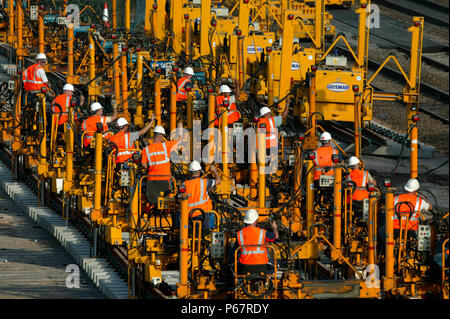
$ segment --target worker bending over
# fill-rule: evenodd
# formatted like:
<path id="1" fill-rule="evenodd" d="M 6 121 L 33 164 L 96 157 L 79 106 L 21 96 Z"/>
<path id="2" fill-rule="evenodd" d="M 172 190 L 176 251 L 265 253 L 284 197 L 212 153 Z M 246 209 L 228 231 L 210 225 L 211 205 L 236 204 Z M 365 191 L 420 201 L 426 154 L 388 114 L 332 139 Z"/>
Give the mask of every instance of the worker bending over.
<path id="1" fill-rule="evenodd" d="M 314 168 L 314 180 L 317 181 L 319 180 L 321 175 L 330 175 L 334 176 L 334 168 L 335 164 L 332 160 L 332 155 L 340 155 L 339 151 L 331 146 L 331 138 L 332 140 L 331 134 L 327 132 L 323 132 L 320 136 L 320 140 L 323 146 L 317 148 L 314 152 L 315 153 Z M 342 162 L 342 156 L 340 156 L 340 162 Z"/>
<path id="2" fill-rule="evenodd" d="M 108 130 L 108 124 L 117 119 L 117 111 L 115 102 L 113 101 L 113 116 L 103 116 L 103 108 L 101 104 L 97 102 L 92 103 L 90 107 L 91 113 L 95 114 L 83 121 L 82 126 L 83 131 L 87 132 L 88 131 L 97 131 L 97 123 L 101 122 L 103 126 L 102 131 L 107 132 Z M 94 133 L 86 133 L 84 136 L 84 140 L 83 142 L 85 148 L 90 144 L 91 139 L 94 137 Z M 111 137 L 106 132 L 103 136 L 107 138 Z"/>
<path id="3" fill-rule="evenodd" d="M 417 231 L 419 222 L 419 213 L 421 212 L 428 211 L 432 209 L 431 204 L 423 198 L 419 196 L 417 192 L 419 189 L 419 182 L 415 179 L 411 179 L 405 184 L 404 189 L 406 193 L 398 195 L 394 197 L 394 220 L 393 218 L 394 235 L 399 234 L 400 226 L 400 221 L 398 215 L 403 217 L 402 226 L 404 230 L 406 227 L 406 220 L 409 216 L 408 226 L 407 229 L 410 230 Z M 413 207 L 415 211 L 411 212 L 411 207 Z M 410 213 L 412 214 L 400 214 L 402 213 Z M 425 214 L 425 220 L 427 217 Z"/>
<path id="4" fill-rule="evenodd" d="M 192 81 L 191 83 L 192 78 L 195 74 L 192 68 L 190 67 L 186 67 L 184 71 L 184 76 L 178 80 L 177 85 L 177 89 L 176 100 L 179 101 L 186 101 L 187 99 L 187 92 L 185 88 L 188 83 L 192 85 Z"/>
<path id="5" fill-rule="evenodd" d="M 118 119 L 116 125 L 119 129 L 119 132 L 114 135 L 109 140 L 114 143 L 117 147 L 116 161 L 114 162 L 117 164 L 123 163 L 132 157 L 132 153 L 131 149 L 133 149 L 134 142 L 139 139 L 139 137 L 145 134 L 150 128 L 153 124 L 156 118 L 155 114 L 152 114 L 151 122 L 146 126 L 139 131 L 129 132 L 129 124 L 127 120 L 122 117 Z"/>
<path id="6" fill-rule="evenodd" d="M 231 101 L 231 90 L 229 86 L 225 85 L 221 85 L 219 89 L 219 94 L 216 98 L 215 103 L 216 107 L 215 112 L 216 110 L 216 115 L 214 124 L 217 126 L 219 125 L 219 120 L 221 116 L 224 101 L 228 101 L 229 106 L 228 107 L 228 119 L 227 123 L 230 125 L 238 121 L 242 117 L 237 109 L 235 103 Z"/>
<path id="7" fill-rule="evenodd" d="M 255 209 L 251 209 L 245 212 L 244 222 L 245 226 L 237 234 L 237 243 L 241 248 L 238 253 L 238 274 L 255 273 L 266 273 L 270 271 L 270 267 L 267 248 L 262 246 L 270 242 L 274 242 L 279 236 L 276 222 L 272 219 L 271 224 L 273 232 L 268 232 L 265 230 L 256 226 L 259 217 L 258 213 Z M 253 245 L 259 245 L 259 247 L 242 247 L 245 246 L 251 246 Z"/>
<path id="8" fill-rule="evenodd" d="M 214 220 L 213 213 L 206 213 L 213 209 L 212 202 L 208 194 L 209 190 L 216 185 L 220 184 L 221 180 L 220 174 L 218 173 L 217 168 L 214 164 L 210 164 L 210 169 L 214 176 L 214 179 L 209 179 L 201 178 L 201 164 L 197 161 L 193 161 L 189 166 L 189 171 L 190 175 L 189 179 L 184 182 L 186 189 L 186 194 L 189 195 L 188 200 L 188 208 L 190 213 L 190 217 L 194 220 L 204 218 L 204 227 L 209 229 L 214 228 Z M 202 209 L 205 214 L 202 218 Z"/>
<path id="9" fill-rule="evenodd" d="M 171 188 L 170 182 L 171 178 L 170 162 L 171 156 L 171 151 L 175 150 L 181 140 L 182 136 L 180 134 L 175 141 L 164 141 L 165 129 L 161 126 L 156 126 L 153 130 L 154 135 L 153 142 L 144 148 L 142 152 L 141 164 L 144 169 L 147 170 L 146 195 L 147 199 L 150 204 L 157 204 L 157 199 L 160 195 L 161 192 L 168 193 Z"/>

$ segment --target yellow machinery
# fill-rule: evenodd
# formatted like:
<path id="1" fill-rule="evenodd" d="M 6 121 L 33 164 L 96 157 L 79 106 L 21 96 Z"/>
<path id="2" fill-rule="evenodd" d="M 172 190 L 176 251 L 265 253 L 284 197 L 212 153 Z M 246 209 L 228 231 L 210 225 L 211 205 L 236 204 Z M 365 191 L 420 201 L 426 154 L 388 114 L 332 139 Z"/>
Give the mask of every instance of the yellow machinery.
<path id="1" fill-rule="evenodd" d="M 398 213 L 394 203 L 394 190 L 387 180 L 384 187 L 368 184 L 369 197 L 364 207 L 356 207 L 350 199 L 356 186 L 346 180 L 350 170 L 333 156 L 334 176 L 315 183 L 313 173 L 318 134 L 324 130 L 318 121 L 354 122 L 354 155 L 361 156 L 361 128 L 372 119 L 372 104 L 378 100 L 401 100 L 408 105 L 407 119 L 411 141 L 417 141 L 417 129 L 423 18 L 413 17 L 410 72 L 408 77 L 396 59 L 392 57 L 405 76 L 406 86 L 399 94 L 375 93 L 370 85 L 380 69 L 369 79 L 367 75 L 368 40 L 365 9 L 371 2 L 362 0 L 358 10 L 360 24 L 357 52 L 353 51 L 344 37 L 339 35 L 330 46 L 325 39 L 336 32 L 330 23 L 332 17 L 324 10 L 327 4 L 346 5 L 353 1 L 227 1 L 220 8 L 216 1 L 171 1 L 167 19 L 165 0 L 145 1 L 145 17 L 141 27 L 131 28 L 130 0 L 124 3 L 125 21 L 123 29 L 116 23 L 117 2 L 113 1 L 112 26 L 95 24 L 79 27 L 60 25 L 54 33 L 45 22 L 50 13 L 64 18 L 65 4 L 59 11 L 17 6 L 8 8 L 6 25 L 0 24 L 0 30 L 15 54 L 19 72 L 13 79 L 14 99 L 1 105 L 0 119 L 1 143 L 11 145 L 16 168 L 34 172 L 40 181 L 40 197 L 43 204 L 46 191 L 63 200 L 65 218 L 87 218 L 91 228 L 108 246 L 125 249 L 131 298 L 146 294 L 136 287 L 136 279 L 177 298 L 294 299 L 317 298 L 376 298 L 441 296 L 448 299 L 448 265 L 444 264 L 436 281 L 427 279 L 434 266 L 430 262 L 435 249 L 426 245 L 446 232 L 437 226 L 449 216 L 434 215 L 432 224 L 424 215 L 412 240 L 403 232 L 394 235 L 392 217 Z M 147 173 L 140 168 L 143 148 L 154 141 L 151 133 L 146 134 L 129 149 L 118 149 L 108 139 L 116 130 L 112 121 L 106 133 L 100 124 L 92 131 L 84 131 L 80 124 L 94 101 L 117 108 L 118 115 L 127 119 L 133 132 L 145 127 L 154 113 L 157 124 L 174 134 L 177 124 L 183 129 L 182 144 L 197 140 L 198 145 L 186 144 L 187 158 L 173 164 L 170 194 L 161 194 L 155 206 L 147 202 L 144 190 Z M 272 273 L 237 274 L 237 261 L 242 247 L 234 249 L 245 211 L 255 208 L 259 215 L 258 225 L 267 229 L 270 221 L 276 221 L 281 237 L 273 244 L 258 247 L 267 250 L 275 266 Z M 45 52 L 49 58 L 52 90 L 56 92 L 65 82 L 74 84 L 87 100 L 84 105 L 76 95 L 67 109 L 68 122 L 57 128 L 59 115 L 51 112 L 51 99 L 45 89 L 34 94 L 22 90 L 21 74 L 36 52 Z M 215 209 L 201 212 L 201 220 L 194 220 L 183 181 L 188 178 L 186 167 L 199 149 L 206 151 L 197 158 L 207 163 L 218 162 L 222 181 L 209 192 Z M 267 157 L 265 133 L 258 117 L 261 106 L 269 106 L 275 116 L 288 109 L 289 125 L 277 133 L 277 150 Z M 229 102 L 216 106 L 217 89 L 225 82 L 234 88 L 234 102 L 243 117 L 240 122 L 228 126 Z M 187 87 L 187 101 L 176 101 L 177 81 L 186 66 L 195 68 L 194 87 Z M 417 177 L 417 146 L 411 142 L 411 177 Z M 23 11 L 36 13 L 38 33 L 23 18 Z M 347 45 L 351 57 L 332 55 L 338 43 Z M 123 151 L 134 154 L 126 163 L 116 163 L 117 153 Z M 230 136 L 230 132 L 246 135 L 240 148 Z M 246 155 L 245 163 L 232 163 L 231 155 Z M 384 241 L 379 244 L 379 227 L 383 224 L 386 230 Z M 87 147 L 83 146 L 86 133 L 95 136 Z M 177 277 L 175 286 L 168 279 L 174 271 Z M 269 158 L 277 161 L 278 167 L 272 168 Z M 216 130 L 211 134 L 203 134 L 207 128 Z M 220 125 L 214 126 L 215 115 Z"/>

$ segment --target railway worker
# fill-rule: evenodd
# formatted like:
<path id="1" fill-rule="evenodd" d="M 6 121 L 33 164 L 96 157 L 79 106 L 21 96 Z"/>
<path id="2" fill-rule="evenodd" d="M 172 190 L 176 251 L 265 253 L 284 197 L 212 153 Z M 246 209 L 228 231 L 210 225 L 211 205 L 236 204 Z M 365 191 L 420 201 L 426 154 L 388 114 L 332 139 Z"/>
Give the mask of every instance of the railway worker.
<path id="1" fill-rule="evenodd" d="M 23 73 L 22 77 L 24 88 L 24 90 L 32 93 L 36 93 L 40 92 L 42 87 L 49 87 L 49 83 L 45 72 L 44 67 L 47 62 L 46 54 L 42 53 L 38 53 L 36 57 L 36 63 L 28 67 Z"/>
<path id="2" fill-rule="evenodd" d="M 206 213 L 214 208 L 212 202 L 207 192 L 213 187 L 221 183 L 221 177 L 217 170 L 216 165 L 212 164 L 210 165 L 210 169 L 215 179 L 206 179 L 200 177 L 202 168 L 200 163 L 194 160 L 189 166 L 189 171 L 190 175 L 189 179 L 184 182 L 186 189 L 186 194 L 190 195 L 188 198 L 188 207 L 190 214 L 190 218 L 194 219 L 201 219 L 202 213 L 199 209 L 203 210 L 205 212 L 204 221 L 204 228 L 209 229 L 214 228 L 214 220 L 213 213 Z"/>
<path id="3" fill-rule="evenodd" d="M 352 169 L 348 177 L 348 181 L 353 181 L 356 185 L 353 191 L 352 196 L 353 203 L 362 208 L 362 201 L 369 198 L 369 193 L 366 188 L 368 182 L 376 184 L 376 182 L 373 178 L 368 171 L 361 170 L 360 161 L 356 156 L 351 156 L 348 161 L 348 168 Z"/>
<path id="4" fill-rule="evenodd" d="M 128 150 L 134 148 L 134 142 L 139 139 L 139 137 L 145 134 L 150 128 L 153 124 L 156 118 L 155 114 L 152 114 L 151 121 L 149 124 L 140 130 L 135 132 L 129 132 L 129 124 L 127 120 L 122 117 L 117 120 L 116 125 L 119 129 L 119 132 L 118 132 L 110 138 L 110 141 L 114 143 L 118 147 L 115 164 L 119 164 L 123 163 L 132 157 L 132 151 Z"/>
<path id="5" fill-rule="evenodd" d="M 63 88 L 63 93 L 59 95 L 53 100 L 52 105 L 52 111 L 54 115 L 59 115 L 59 119 L 57 125 L 59 126 L 67 122 L 68 121 L 68 117 L 67 113 L 71 102 L 74 90 L 74 88 L 72 84 L 66 83 Z"/>
<path id="6" fill-rule="evenodd" d="M 177 89 L 176 100 L 179 101 L 186 101 L 187 99 L 187 92 L 185 88 L 186 84 L 191 83 L 192 78 L 195 74 L 193 68 L 191 67 L 186 67 L 184 71 L 184 76 L 179 79 L 177 83 Z"/>
<path id="7" fill-rule="evenodd" d="M 255 209 L 251 209 L 245 212 L 244 222 L 245 226 L 237 234 L 237 243 L 239 247 L 255 245 L 265 245 L 266 243 L 273 242 L 279 237 L 277 226 L 275 219 L 271 221 L 272 233 L 256 226 L 259 217 L 258 213 Z M 238 251 L 238 274 L 268 272 L 270 267 L 267 249 L 266 247 L 244 247 Z"/>
<path id="8" fill-rule="evenodd" d="M 260 128 L 261 124 L 265 124 L 266 136 L 266 149 L 277 147 L 278 143 L 278 137 L 277 128 L 282 125 L 282 123 L 288 115 L 288 106 L 286 106 L 282 114 L 278 116 L 273 116 L 270 108 L 266 107 L 262 107 L 260 110 L 260 117 L 258 121 L 258 128 Z"/>
<path id="9" fill-rule="evenodd" d="M 90 107 L 91 113 L 94 114 L 82 122 L 82 127 L 83 131 L 97 131 L 97 123 L 101 122 L 103 126 L 103 133 L 108 131 L 108 123 L 110 123 L 117 119 L 117 111 L 115 102 L 114 100 L 112 104 L 113 108 L 113 116 L 103 116 L 103 107 L 100 103 L 96 102 L 92 103 Z M 85 148 L 90 144 L 91 139 L 94 137 L 94 133 L 86 133 L 84 136 L 84 140 L 83 142 Z M 109 135 L 106 133 L 103 136 L 108 139 Z"/>
<path id="10" fill-rule="evenodd" d="M 417 179 L 411 179 L 405 184 L 404 189 L 406 193 L 398 195 L 394 197 L 394 220 L 393 218 L 394 233 L 399 232 L 400 228 L 400 222 L 397 213 L 400 217 L 402 213 L 410 213 L 408 225 L 407 229 L 410 230 L 417 231 L 419 222 L 419 212 L 428 211 L 432 209 L 431 204 L 426 200 L 418 195 L 419 183 Z M 402 227 L 404 230 L 406 227 L 406 220 L 403 220 Z M 414 212 L 411 212 L 411 207 L 414 207 Z M 405 219 L 409 216 L 406 214 Z M 402 204 L 401 202 L 407 202 Z M 424 218 L 427 218 L 426 214 Z"/>
<path id="11" fill-rule="evenodd" d="M 147 199 L 150 204 L 156 204 L 161 192 L 167 193 L 171 188 L 170 179 L 171 181 L 171 172 L 170 167 L 171 151 L 175 150 L 179 143 L 180 143 L 183 136 L 179 135 L 176 140 L 170 141 L 164 141 L 165 130 L 163 127 L 158 125 L 153 130 L 154 136 L 153 143 L 145 147 L 142 151 L 141 166 L 147 171 L 146 194 Z M 178 126 L 183 125 L 180 122 Z"/>
<path id="12" fill-rule="evenodd" d="M 332 160 L 332 155 L 336 154 L 340 154 L 339 151 L 331 146 L 331 138 L 332 140 L 331 134 L 327 132 L 323 132 L 320 136 L 320 140 L 323 146 L 317 148 L 314 152 L 315 154 L 314 167 L 314 180 L 318 181 L 321 175 L 334 175 L 334 170 L 333 168 L 335 165 Z M 342 163 L 342 155 L 340 161 Z"/>
<path id="13" fill-rule="evenodd" d="M 228 123 L 229 125 L 234 123 L 238 121 L 241 117 L 240 113 L 237 110 L 235 103 L 231 101 L 231 92 L 232 92 L 229 86 L 227 85 L 221 85 L 219 89 L 219 93 L 220 93 L 216 98 L 215 103 L 216 107 L 216 111 L 215 126 L 219 126 L 219 121 L 221 110 L 220 110 L 224 103 L 224 101 L 228 101 L 229 102 L 228 111 Z"/>

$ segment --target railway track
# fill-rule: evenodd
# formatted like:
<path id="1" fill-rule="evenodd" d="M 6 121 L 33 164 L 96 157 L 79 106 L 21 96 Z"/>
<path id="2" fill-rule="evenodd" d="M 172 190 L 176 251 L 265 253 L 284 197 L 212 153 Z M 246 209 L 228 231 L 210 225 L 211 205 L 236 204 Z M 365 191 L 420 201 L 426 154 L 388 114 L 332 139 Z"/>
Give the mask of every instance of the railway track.
<path id="1" fill-rule="evenodd" d="M 374 0 L 373 2 L 381 4 L 385 6 L 401 12 L 407 14 L 418 16 L 423 16 L 426 22 L 430 22 L 436 25 L 445 27 L 449 27 L 449 21 L 448 12 L 449 8 L 428 0 Z"/>
<path id="2" fill-rule="evenodd" d="M 433 86 L 423 82 L 421 82 L 421 89 L 424 94 L 432 98 L 436 98 L 442 101 L 448 101 L 449 97 L 449 93 L 439 89 Z M 380 72 L 382 74 L 393 79 L 395 82 L 403 83 L 404 81 L 403 75 L 398 71 L 394 69 L 385 66 Z M 433 111 L 423 107 L 419 107 L 420 111 L 429 115 L 435 119 L 440 121 L 446 124 L 449 124 L 449 119 L 442 116 Z M 375 70 L 379 68 L 381 64 L 369 58 L 368 63 L 370 69 Z M 341 46 L 337 46 L 346 56 L 351 57 L 350 51 L 346 48 Z M 380 92 L 385 92 L 384 90 L 376 86 L 372 85 L 374 89 Z"/>
<path id="3" fill-rule="evenodd" d="M 115 247 L 102 243 L 101 239 L 102 233 L 100 230 L 97 234 L 97 238 L 96 242 L 98 243 L 97 250 L 98 256 L 104 256 L 120 275 L 123 278 L 128 279 L 129 271 L 129 265 L 127 257 L 127 251 L 125 247 Z M 85 216 L 76 212 L 76 210 L 70 210 L 70 224 L 82 232 L 87 239 L 92 243 L 94 239 L 90 220 Z M 164 299 L 168 297 L 155 287 L 148 287 L 145 283 L 142 272 L 137 269 L 134 278 L 134 289 L 138 289 L 143 295 L 151 298 Z M 39 177 L 35 174 L 30 172 L 23 167 L 19 167 L 16 171 L 18 174 L 18 179 L 24 182 L 36 193 L 38 193 L 38 185 L 40 182 Z M 46 206 L 53 208 L 58 214 L 62 216 L 63 208 L 63 200 L 55 195 L 54 193 L 46 192 Z M 11 152 L 0 146 L 0 160 L 11 168 L 13 158 Z"/>
<path id="4" fill-rule="evenodd" d="M 432 56 L 427 56 L 425 49 L 422 58 L 422 62 L 449 73 L 450 69 L 448 62 L 444 63 L 441 61 L 448 61 L 449 45 L 442 43 L 437 43 L 435 48 L 430 49 L 430 51 L 438 51 L 441 55 L 445 55 L 444 57 L 439 58 Z M 405 42 L 399 42 L 398 39 L 389 38 L 385 32 L 378 32 L 371 28 L 370 33 L 370 38 L 383 45 L 387 43 L 389 44 L 394 48 L 402 52 L 409 54 L 410 52 L 410 46 Z M 345 16 L 341 15 L 342 10 L 337 9 L 329 11 L 333 14 L 333 21 L 336 21 L 352 29 L 357 33 L 358 27 L 358 19 L 345 19 Z M 405 28 L 390 22 L 386 19 L 383 18 L 383 24 L 393 30 L 390 34 L 398 32 L 404 32 Z M 336 29 L 340 28 L 337 24 Z"/>

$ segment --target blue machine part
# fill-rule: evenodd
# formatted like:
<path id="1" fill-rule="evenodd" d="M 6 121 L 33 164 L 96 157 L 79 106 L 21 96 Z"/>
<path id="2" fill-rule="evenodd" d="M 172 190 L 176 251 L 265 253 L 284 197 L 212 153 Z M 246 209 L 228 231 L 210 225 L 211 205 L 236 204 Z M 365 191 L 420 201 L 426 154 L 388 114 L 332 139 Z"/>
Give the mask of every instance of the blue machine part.
<path id="1" fill-rule="evenodd" d="M 80 25 L 82 26 L 75 27 L 74 29 L 74 33 L 75 37 L 78 33 L 87 33 L 89 28 L 91 27 L 88 25 Z"/>
<path id="2" fill-rule="evenodd" d="M 206 85 L 206 76 L 205 72 L 201 71 L 199 72 L 193 72 L 195 73 L 194 80 L 199 85 Z"/>
<path id="3" fill-rule="evenodd" d="M 137 61 L 137 54 L 135 53 L 130 54 L 132 55 L 128 54 L 127 55 L 127 63 L 136 63 Z M 112 42 L 111 45 L 112 47 Z"/>
<path id="4" fill-rule="evenodd" d="M 45 14 L 44 17 L 44 26 L 45 24 L 54 23 L 52 24 L 57 23 L 57 18 L 60 16 L 57 14 Z"/>
<path id="5" fill-rule="evenodd" d="M 107 41 L 103 40 L 101 43 L 101 45 L 105 51 L 106 52 L 111 52 L 113 47 L 113 42 L 111 41 Z"/>

